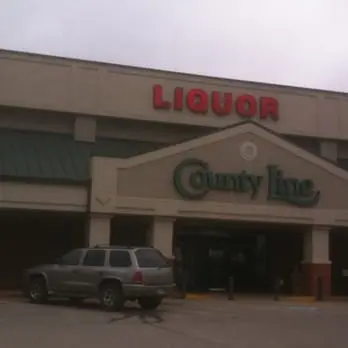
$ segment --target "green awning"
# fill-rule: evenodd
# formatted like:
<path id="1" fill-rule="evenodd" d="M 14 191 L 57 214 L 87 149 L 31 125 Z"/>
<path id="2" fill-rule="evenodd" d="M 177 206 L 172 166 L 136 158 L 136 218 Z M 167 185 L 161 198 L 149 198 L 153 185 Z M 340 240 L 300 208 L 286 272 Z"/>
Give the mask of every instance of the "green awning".
<path id="1" fill-rule="evenodd" d="M 128 158 L 143 153 L 149 152 L 165 146 L 165 144 L 129 140 L 109 139 L 100 138 L 94 143 L 79 142 L 75 141 L 72 134 L 60 134 L 40 132 L 0 129 L 0 177 L 9 177 L 7 178 L 67 181 L 77 181 L 82 182 L 89 179 L 89 172 L 90 160 L 92 156 L 99 156 L 123 158 Z"/>

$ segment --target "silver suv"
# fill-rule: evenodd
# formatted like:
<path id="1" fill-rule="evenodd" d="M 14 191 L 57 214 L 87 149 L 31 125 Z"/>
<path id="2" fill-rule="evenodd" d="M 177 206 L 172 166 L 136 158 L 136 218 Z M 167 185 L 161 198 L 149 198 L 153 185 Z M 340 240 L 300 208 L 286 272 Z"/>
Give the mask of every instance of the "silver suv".
<path id="1" fill-rule="evenodd" d="M 25 270 L 24 282 L 25 294 L 33 303 L 45 303 L 50 296 L 65 297 L 76 303 L 88 298 L 95 298 L 99 299 L 101 306 L 108 310 L 121 310 L 126 300 L 137 301 L 143 309 L 154 309 L 158 307 L 163 299 L 174 286 L 172 268 L 165 257 L 156 249 L 148 247 L 97 246 L 93 248 L 76 249 L 69 252 L 61 257 L 53 264 L 39 266 Z"/>

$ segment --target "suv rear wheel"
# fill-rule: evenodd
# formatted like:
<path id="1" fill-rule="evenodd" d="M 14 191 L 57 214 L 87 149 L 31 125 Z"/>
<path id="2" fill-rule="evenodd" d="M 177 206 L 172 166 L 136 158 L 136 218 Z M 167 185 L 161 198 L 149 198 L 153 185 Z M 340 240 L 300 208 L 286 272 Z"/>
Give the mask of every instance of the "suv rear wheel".
<path id="1" fill-rule="evenodd" d="M 120 283 L 111 281 L 112 282 L 107 282 L 101 285 L 99 293 L 99 299 L 100 303 L 103 308 L 104 309 L 110 311 L 116 310 L 117 311 L 122 309 L 125 301 L 124 298 L 121 284 Z"/>
<path id="2" fill-rule="evenodd" d="M 161 303 L 162 302 L 162 298 L 160 297 L 142 297 L 144 298 L 139 298 L 138 302 L 141 307 L 146 310 L 153 310 L 157 308 Z"/>
<path id="3" fill-rule="evenodd" d="M 41 276 L 36 276 L 38 277 L 33 277 L 29 280 L 28 293 L 29 300 L 34 303 L 36 303 L 41 304 L 46 302 L 48 298 L 48 293 L 45 279 Z"/>

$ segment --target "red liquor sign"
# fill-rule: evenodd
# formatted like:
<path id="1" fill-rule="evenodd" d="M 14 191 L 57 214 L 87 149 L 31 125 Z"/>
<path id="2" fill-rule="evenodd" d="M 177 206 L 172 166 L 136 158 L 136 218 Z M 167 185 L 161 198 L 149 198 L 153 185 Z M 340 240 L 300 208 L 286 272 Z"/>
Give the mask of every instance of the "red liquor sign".
<path id="1" fill-rule="evenodd" d="M 235 95 L 231 93 L 215 91 L 209 92 L 196 88 L 187 90 L 181 87 L 176 87 L 173 92 L 172 98 L 168 99 L 164 99 L 164 88 L 158 84 L 153 86 L 153 107 L 156 109 L 181 111 L 185 108 L 195 114 L 205 114 L 212 111 L 217 117 L 225 117 L 230 115 L 234 112 L 244 118 L 252 118 L 257 117 L 264 120 L 269 119 L 276 121 L 279 119 L 279 105 L 278 100 L 272 97 L 264 96 L 257 98 L 249 94 Z"/>

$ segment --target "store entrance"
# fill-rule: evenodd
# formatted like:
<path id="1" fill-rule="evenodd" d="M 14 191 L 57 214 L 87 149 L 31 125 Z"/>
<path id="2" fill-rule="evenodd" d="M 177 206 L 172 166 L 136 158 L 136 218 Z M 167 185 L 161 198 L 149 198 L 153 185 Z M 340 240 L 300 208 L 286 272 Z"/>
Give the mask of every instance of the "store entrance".
<path id="1" fill-rule="evenodd" d="M 278 277 L 282 279 L 282 291 L 288 293 L 295 292 L 296 282 L 300 281 L 294 278 L 300 267 L 302 256 L 303 234 L 301 230 L 282 226 L 272 226 L 238 225 L 234 225 L 211 228 L 207 226 L 202 227 L 196 226 L 183 226 L 177 229 L 175 240 L 177 260 L 177 278 L 186 273 L 188 280 L 188 290 L 197 292 L 216 291 L 226 291 L 229 277 L 233 275 L 236 291 L 246 293 L 269 293 L 273 291 L 275 281 Z"/>

